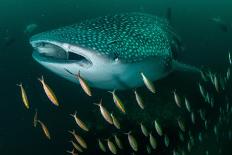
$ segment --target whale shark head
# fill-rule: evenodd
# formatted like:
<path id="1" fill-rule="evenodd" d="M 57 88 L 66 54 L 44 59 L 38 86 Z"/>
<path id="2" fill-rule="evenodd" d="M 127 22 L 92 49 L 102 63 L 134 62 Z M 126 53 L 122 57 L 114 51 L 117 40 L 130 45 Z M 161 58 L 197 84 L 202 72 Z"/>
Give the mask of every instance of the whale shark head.
<path id="1" fill-rule="evenodd" d="M 34 36 L 29 40 L 34 50 L 33 57 L 37 62 L 60 76 L 73 82 L 78 82 L 76 76 L 79 70 L 82 77 L 88 82 L 90 86 L 105 89 L 123 89 L 134 88 L 142 85 L 143 83 L 140 73 L 142 72 L 151 80 L 157 80 L 165 76 L 172 71 L 172 59 L 173 59 L 169 34 L 170 29 L 167 23 L 160 18 L 151 15 L 139 13 L 127 13 L 101 17 L 94 19 L 84 21 L 78 24 L 64 27 L 50 31 L 41 33 Z"/>

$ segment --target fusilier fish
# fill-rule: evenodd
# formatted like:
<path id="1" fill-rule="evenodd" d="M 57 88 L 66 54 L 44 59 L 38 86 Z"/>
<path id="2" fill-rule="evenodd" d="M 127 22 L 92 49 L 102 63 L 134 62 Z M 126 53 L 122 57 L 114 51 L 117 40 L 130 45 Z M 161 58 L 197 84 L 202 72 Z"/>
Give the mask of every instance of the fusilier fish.
<path id="1" fill-rule="evenodd" d="M 163 131 L 161 126 L 160 125 L 156 119 L 154 123 L 155 127 L 155 128 L 159 136 L 162 136 L 163 135 Z"/>
<path id="2" fill-rule="evenodd" d="M 178 107 L 181 107 L 181 100 L 179 96 L 176 92 L 175 90 L 173 93 L 174 94 L 174 98 L 175 102 Z"/>
<path id="3" fill-rule="evenodd" d="M 89 96 L 92 96 L 91 88 L 89 86 L 86 80 L 82 77 L 81 78 L 80 72 L 81 71 L 79 71 L 77 76 L 80 84 L 85 93 Z"/>
<path id="4" fill-rule="evenodd" d="M 106 152 L 106 149 L 104 145 L 100 139 L 98 139 L 98 143 L 100 150 L 103 150 L 101 151 Z"/>
<path id="5" fill-rule="evenodd" d="M 113 99 L 115 104 L 122 113 L 125 114 L 126 112 L 124 105 L 120 98 L 119 98 L 115 92 L 115 89 L 114 91 L 110 92 L 112 91 L 108 91 L 113 95 Z"/>
<path id="6" fill-rule="evenodd" d="M 166 134 L 164 137 L 164 143 L 166 147 L 168 147 L 170 142 L 169 138 Z"/>
<path id="7" fill-rule="evenodd" d="M 77 112 L 76 110 L 74 114 L 70 114 L 70 117 L 71 115 L 74 119 L 76 123 L 79 127 L 85 131 L 89 131 L 89 129 L 85 123 L 77 116 Z"/>
<path id="8" fill-rule="evenodd" d="M 229 80 L 230 78 L 231 73 L 231 69 L 229 68 L 228 68 L 226 76 L 226 79 Z"/>
<path id="9" fill-rule="evenodd" d="M 186 108 L 190 113 L 191 111 L 191 107 L 189 102 L 187 98 L 185 96 L 185 102 Z"/>
<path id="10" fill-rule="evenodd" d="M 208 80 L 205 73 L 202 71 L 200 71 L 202 79 L 205 81 L 209 81 Z"/>
<path id="11" fill-rule="evenodd" d="M 117 154 L 117 150 L 116 147 L 113 142 L 109 139 L 107 139 L 107 143 L 108 147 L 111 152 L 111 153 L 116 154 Z"/>
<path id="12" fill-rule="evenodd" d="M 36 127 L 37 127 L 38 121 L 38 112 L 36 108 L 34 117 L 33 122 L 33 126 Z"/>
<path id="13" fill-rule="evenodd" d="M 156 93 L 156 90 L 152 81 L 149 80 L 144 74 L 145 73 L 141 73 L 142 78 L 145 85 L 148 89 L 149 90 L 153 93 Z"/>
<path id="14" fill-rule="evenodd" d="M 214 85 L 217 92 L 219 92 L 219 84 L 218 79 L 216 75 L 214 75 Z"/>
<path id="15" fill-rule="evenodd" d="M 83 148 L 87 149 L 87 143 L 85 141 L 80 135 L 76 134 L 75 130 L 70 131 L 68 132 L 70 133 L 74 136 L 76 140 Z"/>
<path id="16" fill-rule="evenodd" d="M 83 150 L 78 144 L 71 140 L 72 141 L 70 141 L 75 149 L 80 152 L 83 152 Z"/>
<path id="17" fill-rule="evenodd" d="M 112 121 L 113 121 L 113 125 L 118 129 L 120 129 L 120 124 L 118 120 L 113 114 L 114 113 L 111 113 Z"/>
<path id="18" fill-rule="evenodd" d="M 178 119 L 178 124 L 180 129 L 184 132 L 185 132 L 185 127 L 184 122 L 180 119 Z"/>
<path id="19" fill-rule="evenodd" d="M 113 122 L 112 118 L 110 114 L 106 108 L 102 106 L 102 99 L 101 99 L 99 104 L 95 103 L 94 104 L 100 107 L 100 111 L 103 117 L 109 124 L 113 124 Z"/>
<path id="20" fill-rule="evenodd" d="M 44 123 L 39 120 L 37 120 L 39 124 L 40 123 L 41 126 L 44 133 L 46 137 L 50 140 L 51 138 L 48 128 L 46 127 Z"/>
<path id="21" fill-rule="evenodd" d="M 149 144 L 147 144 L 146 147 L 147 153 L 150 154 L 151 154 L 151 148 Z"/>
<path id="22" fill-rule="evenodd" d="M 206 94 L 205 91 L 205 90 L 201 84 L 200 83 L 198 84 L 200 92 L 203 98 L 205 98 L 206 95 L 204 94 Z"/>
<path id="23" fill-rule="evenodd" d="M 232 64 L 232 60 L 230 51 L 228 51 L 228 57 L 230 66 Z"/>
<path id="24" fill-rule="evenodd" d="M 150 144 L 154 150 L 155 149 L 157 148 L 157 141 L 156 140 L 150 132 L 149 136 L 149 140 Z"/>
<path id="25" fill-rule="evenodd" d="M 54 92 L 53 91 L 45 82 L 43 76 L 40 78 L 38 78 L 38 79 L 41 83 L 46 94 L 48 98 L 54 105 L 59 106 L 59 103 L 56 97 Z"/>
<path id="26" fill-rule="evenodd" d="M 141 109 L 144 109 L 144 103 L 142 98 L 135 89 L 134 91 L 135 97 L 138 104 Z"/>
<path id="27" fill-rule="evenodd" d="M 131 147 L 134 151 L 138 151 L 138 144 L 135 138 L 131 133 L 131 131 L 125 134 L 129 135 L 128 136 L 128 140 Z"/>
<path id="28" fill-rule="evenodd" d="M 114 135 L 114 138 L 117 145 L 119 149 L 123 149 L 123 146 L 121 141 L 117 135 Z"/>
<path id="29" fill-rule="evenodd" d="M 195 115 L 192 111 L 191 113 L 191 120 L 194 125 L 195 123 Z"/>
<path id="30" fill-rule="evenodd" d="M 29 109 L 29 103 L 27 95 L 25 90 L 22 84 L 22 83 L 16 85 L 19 86 L 21 91 L 21 96 L 24 104 L 27 109 Z"/>
<path id="31" fill-rule="evenodd" d="M 143 123 L 140 123 L 140 127 L 143 134 L 143 135 L 147 137 L 149 134 L 147 130 L 147 129 Z"/>

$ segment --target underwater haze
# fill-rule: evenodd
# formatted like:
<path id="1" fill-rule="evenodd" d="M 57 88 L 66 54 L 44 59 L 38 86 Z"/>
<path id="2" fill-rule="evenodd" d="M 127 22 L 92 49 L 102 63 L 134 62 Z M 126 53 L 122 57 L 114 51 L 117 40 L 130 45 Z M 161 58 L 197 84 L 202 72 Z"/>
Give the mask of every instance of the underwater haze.
<path id="1" fill-rule="evenodd" d="M 231 68 L 232 62 L 231 58 L 232 44 L 232 1 L 226 0 L 109 0 L 1 0 L 0 9 L 0 60 L 1 82 L 0 97 L 1 101 L 0 108 L 0 155 L 22 154 L 27 155 L 54 155 L 72 154 L 73 148 L 75 153 L 87 155 L 92 154 L 127 154 L 192 155 L 232 155 L 232 91 Z M 150 49 L 163 48 L 158 45 L 166 43 L 171 62 L 175 61 L 180 63 L 176 71 L 174 66 L 170 67 L 167 74 L 154 79 L 146 73 L 139 79 L 143 86 L 120 90 L 115 87 L 115 94 L 109 93 L 113 89 L 102 89 L 93 85 L 94 81 L 89 81 L 87 77 L 73 74 L 69 76 L 76 77 L 76 82 L 71 82 L 64 76 L 59 76 L 37 62 L 31 57 L 34 50 L 29 40 L 34 35 L 85 21 L 93 21 L 89 26 L 94 25 L 94 20 L 104 16 L 110 17 L 121 13 L 127 22 L 127 13 L 135 15 L 133 19 L 144 15 L 148 18 L 149 22 L 134 21 L 131 28 L 144 33 L 138 35 L 134 42 L 142 46 L 150 42 L 139 37 L 145 35 L 154 34 L 150 40 L 162 33 L 166 39 L 158 41 L 148 45 Z M 151 30 L 139 29 L 136 24 L 140 23 L 149 26 L 150 15 L 163 19 L 154 24 L 161 33 L 156 33 Z M 114 61 L 121 60 L 120 50 L 114 58 Z M 69 132 L 74 130 L 82 138 L 79 139 Z M 122 76 L 127 76 L 132 70 L 126 70 Z M 77 123 L 71 114 L 77 113 Z M 102 98 L 102 107 L 96 106 Z M 114 30 L 117 32 L 124 32 L 123 28 Z M 152 51 L 155 56 L 164 54 Z M 81 149 L 76 148 L 71 141 L 78 145 Z M 124 39 L 120 45 L 127 45 Z M 152 67 L 145 65 L 144 70 Z M 43 76 L 44 81 L 37 80 Z M 89 39 L 90 44 L 96 41 Z M 68 35 L 65 30 L 62 35 Z M 132 78 L 127 81 L 137 81 Z M 99 146 L 99 139 L 103 145 Z M 177 34 L 175 37 L 169 34 Z M 111 119 L 117 119 L 117 123 Z M 115 134 L 119 140 L 115 140 Z M 114 17 L 112 22 L 116 22 Z M 114 33 L 109 35 L 114 37 Z"/>

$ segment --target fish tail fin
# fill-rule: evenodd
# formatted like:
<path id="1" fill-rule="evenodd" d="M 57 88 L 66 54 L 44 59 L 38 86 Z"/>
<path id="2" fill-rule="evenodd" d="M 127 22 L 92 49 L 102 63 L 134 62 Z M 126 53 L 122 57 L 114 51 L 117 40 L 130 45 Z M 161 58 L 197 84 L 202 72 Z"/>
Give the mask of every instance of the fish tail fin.
<path id="1" fill-rule="evenodd" d="M 41 82 L 44 82 L 44 78 L 42 74 L 41 78 L 39 78 L 37 79 Z"/>
<path id="2" fill-rule="evenodd" d="M 186 72 L 199 73 L 200 75 L 201 70 L 198 68 L 190 65 L 184 64 L 174 60 L 172 63 L 173 69 L 173 70 L 177 71 Z"/>
<path id="3" fill-rule="evenodd" d="M 75 134 L 75 130 L 73 129 L 74 130 L 69 130 L 68 132 L 73 135 Z"/>
<path id="4" fill-rule="evenodd" d="M 96 105 L 100 107 L 102 104 L 102 98 L 101 98 L 99 103 L 94 103 L 92 104 Z"/>
<path id="5" fill-rule="evenodd" d="M 128 135 L 132 133 L 132 131 L 130 131 L 123 134 Z"/>
<path id="6" fill-rule="evenodd" d="M 72 114 L 69 115 L 73 117 L 74 117 L 74 119 L 77 113 L 77 111 L 76 111 Z"/>
<path id="7" fill-rule="evenodd" d="M 113 91 L 106 91 L 109 93 L 114 94 L 116 90 L 115 88 Z"/>
<path id="8" fill-rule="evenodd" d="M 76 153 L 75 152 L 75 150 L 73 148 L 72 151 L 67 150 L 66 152 L 72 154 Z"/>
<path id="9" fill-rule="evenodd" d="M 38 118 L 37 121 L 41 126 L 42 124 L 42 123 Z"/>
<path id="10" fill-rule="evenodd" d="M 18 82 L 20 83 L 16 84 L 16 86 L 22 87 L 22 82 Z"/>

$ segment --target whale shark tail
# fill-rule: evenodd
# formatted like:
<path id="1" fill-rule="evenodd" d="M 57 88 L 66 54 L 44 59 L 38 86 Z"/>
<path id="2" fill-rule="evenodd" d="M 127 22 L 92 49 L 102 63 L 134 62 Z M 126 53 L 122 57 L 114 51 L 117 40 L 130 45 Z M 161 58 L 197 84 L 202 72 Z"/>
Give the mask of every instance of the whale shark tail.
<path id="1" fill-rule="evenodd" d="M 199 68 L 193 66 L 178 62 L 179 61 L 173 60 L 173 64 L 172 64 L 174 72 L 175 71 L 186 72 L 199 73 L 200 75 L 201 71 Z"/>

